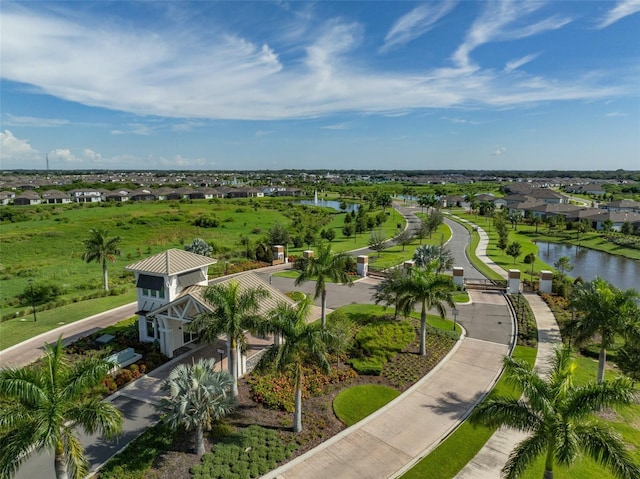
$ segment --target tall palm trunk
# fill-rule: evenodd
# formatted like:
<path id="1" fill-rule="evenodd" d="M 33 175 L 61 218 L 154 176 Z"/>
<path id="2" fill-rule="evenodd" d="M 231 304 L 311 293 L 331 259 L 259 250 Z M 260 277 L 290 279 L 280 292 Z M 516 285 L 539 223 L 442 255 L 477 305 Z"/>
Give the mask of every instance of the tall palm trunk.
<path id="1" fill-rule="evenodd" d="M 294 421 L 293 432 L 297 433 L 302 431 L 302 415 L 301 417 L 302 409 L 302 376 L 301 367 L 299 364 L 296 376 L 295 385 L 296 389 L 295 396 L 295 406 Z"/>
<path id="2" fill-rule="evenodd" d="M 235 338 L 231 336 L 230 340 L 230 344 L 228 360 L 228 368 L 233 378 L 232 387 L 232 395 L 237 398 L 238 394 L 238 381 L 237 358 L 237 342 Z"/>
<path id="3" fill-rule="evenodd" d="M 106 259 L 104 259 L 102 264 L 103 274 L 103 280 L 104 288 L 107 292 L 109 290 L 108 281 L 108 271 Z"/>
<path id="4" fill-rule="evenodd" d="M 196 456 L 200 456 L 204 455 L 205 451 L 203 436 L 203 428 L 200 423 L 195 429 L 194 434 L 194 449 Z"/>
<path id="5" fill-rule="evenodd" d="M 321 323 L 323 328 L 327 327 L 326 326 L 326 301 L 327 293 L 325 288 L 322 292 L 321 299 Z"/>
<path id="6" fill-rule="evenodd" d="M 67 460 L 66 455 L 61 444 L 58 444 L 55 449 L 54 459 L 54 463 L 55 473 L 56 479 L 69 479 L 67 468 Z"/>
<path id="7" fill-rule="evenodd" d="M 597 379 L 597 383 L 599 384 L 603 382 L 604 378 L 605 369 L 606 361 L 606 348 L 602 345 L 599 354 L 599 361 Z"/>
<path id="8" fill-rule="evenodd" d="M 421 314 L 420 333 L 420 346 L 419 353 L 422 357 L 426 355 L 426 316 L 427 318 L 426 309 L 426 303 L 423 299 L 422 304 Z"/>

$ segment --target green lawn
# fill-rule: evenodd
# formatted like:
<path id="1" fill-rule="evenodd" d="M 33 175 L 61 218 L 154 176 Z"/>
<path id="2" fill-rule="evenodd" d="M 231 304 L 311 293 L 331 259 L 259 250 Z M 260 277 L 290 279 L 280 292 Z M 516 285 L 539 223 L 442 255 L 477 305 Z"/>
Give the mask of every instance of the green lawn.
<path id="1" fill-rule="evenodd" d="M 345 390 L 338 394 L 334 400 L 333 404 L 333 408 L 336 415 L 342 422 L 348 426 L 353 425 L 393 400 L 400 395 L 400 392 L 392 388 L 379 385 L 358 385 Z"/>
<path id="2" fill-rule="evenodd" d="M 0 323 L 0 350 L 2 350 L 38 335 L 52 330 L 64 324 L 69 324 L 84 318 L 136 301 L 136 292 L 132 290 L 125 294 L 118 296 L 112 296 L 74 303 L 50 310 L 37 313 L 37 321 L 33 323 L 33 316 L 29 315 Z"/>

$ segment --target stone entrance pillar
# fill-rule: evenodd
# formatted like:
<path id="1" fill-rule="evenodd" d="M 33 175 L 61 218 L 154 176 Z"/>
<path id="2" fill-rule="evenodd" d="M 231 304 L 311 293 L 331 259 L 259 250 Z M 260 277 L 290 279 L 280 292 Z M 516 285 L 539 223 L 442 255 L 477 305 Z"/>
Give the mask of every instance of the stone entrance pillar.
<path id="1" fill-rule="evenodd" d="M 272 265 L 284 264 L 285 262 L 284 247 L 281 245 L 274 245 L 272 248 L 273 254 Z"/>
<path id="2" fill-rule="evenodd" d="M 303 258 L 307 259 L 310 258 L 314 257 L 314 251 L 312 250 L 305 250 L 301 253 L 303 253 Z"/>
<path id="3" fill-rule="evenodd" d="M 366 277 L 368 273 L 368 256 L 366 255 L 359 255 L 357 258 L 357 274 L 362 277 Z"/>
<path id="4" fill-rule="evenodd" d="M 552 291 L 552 286 L 553 272 L 546 270 L 541 270 L 539 273 L 539 291 L 550 294 Z"/>
<path id="5" fill-rule="evenodd" d="M 521 274 L 520 270 L 514 269 L 510 269 L 508 272 L 508 279 L 507 292 L 511 294 L 515 294 L 520 292 L 520 278 Z"/>
<path id="6" fill-rule="evenodd" d="M 453 273 L 453 283 L 458 286 L 461 287 L 465 286 L 464 285 L 464 268 L 462 267 L 453 267 L 452 271 Z"/>

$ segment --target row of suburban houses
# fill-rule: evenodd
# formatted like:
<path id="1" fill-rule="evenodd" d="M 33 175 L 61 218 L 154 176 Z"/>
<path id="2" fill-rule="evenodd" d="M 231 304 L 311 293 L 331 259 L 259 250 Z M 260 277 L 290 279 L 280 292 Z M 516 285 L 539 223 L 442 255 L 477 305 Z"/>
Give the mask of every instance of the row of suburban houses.
<path id="1" fill-rule="evenodd" d="M 12 204 L 20 206 L 24 205 L 82 203 L 91 203 L 107 201 L 121 202 L 132 201 L 147 201 L 191 199 L 238 198 L 254 198 L 268 196 L 300 196 L 305 193 L 296 188 L 274 187 L 257 188 L 251 187 L 232 187 L 223 186 L 214 188 L 205 187 L 197 188 L 184 187 L 180 188 L 142 188 L 134 190 L 120 189 L 116 190 L 96 189 L 83 189 L 66 192 L 58 190 L 47 190 L 40 193 L 33 191 L 26 191 L 19 193 L 11 191 L 0 191 L 0 204 L 5 205 Z"/>
<path id="2" fill-rule="evenodd" d="M 594 230 L 602 230 L 608 226 L 617 232 L 621 229 L 624 223 L 630 223 L 636 231 L 640 226 L 640 202 L 632 200 L 622 200 L 599 204 L 597 208 L 580 206 L 570 203 L 569 198 L 555 191 L 545 188 L 532 188 L 525 193 L 520 192 L 501 197 L 486 194 L 482 194 L 474 196 L 476 205 L 486 201 L 493 203 L 497 209 L 506 209 L 509 214 L 516 212 L 520 213 L 527 218 L 537 218 L 544 220 L 551 216 L 563 216 L 567 223 L 587 219 Z M 471 200 L 462 196 L 450 195 L 439 198 L 442 207 L 459 207 L 470 208 Z"/>

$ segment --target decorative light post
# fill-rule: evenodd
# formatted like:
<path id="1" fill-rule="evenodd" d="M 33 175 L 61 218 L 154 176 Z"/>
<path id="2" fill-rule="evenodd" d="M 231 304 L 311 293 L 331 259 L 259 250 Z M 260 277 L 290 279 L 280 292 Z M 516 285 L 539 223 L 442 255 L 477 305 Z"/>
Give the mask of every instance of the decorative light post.
<path id="1" fill-rule="evenodd" d="M 36 315 L 35 304 L 34 295 L 33 284 L 33 280 L 32 277 L 29 281 L 31 297 L 32 310 L 33 314 L 34 322 L 38 321 L 37 320 Z"/>
<path id="2" fill-rule="evenodd" d="M 455 331 L 456 327 L 457 320 L 457 316 L 459 313 L 459 312 L 455 307 L 453 310 L 452 308 L 452 313 L 454 316 L 453 330 Z"/>

